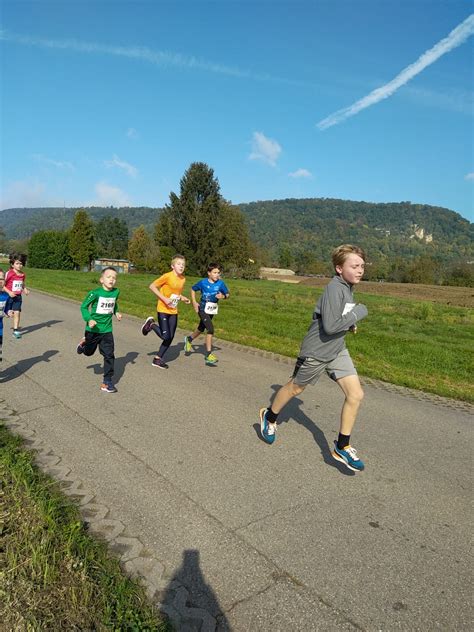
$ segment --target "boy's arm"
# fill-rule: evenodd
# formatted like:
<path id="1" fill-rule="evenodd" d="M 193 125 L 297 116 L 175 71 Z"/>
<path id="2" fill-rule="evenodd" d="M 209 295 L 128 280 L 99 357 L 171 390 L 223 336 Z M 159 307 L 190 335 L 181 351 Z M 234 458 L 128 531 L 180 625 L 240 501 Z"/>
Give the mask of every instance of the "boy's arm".
<path id="1" fill-rule="evenodd" d="M 228 299 L 230 295 L 229 291 L 227 287 L 223 281 L 221 284 L 220 290 L 216 296 L 219 299 Z"/>
<path id="2" fill-rule="evenodd" d="M 193 289 L 191 289 L 191 301 L 194 309 L 198 314 L 199 308 L 199 304 L 196 299 L 196 291 Z"/>
<path id="3" fill-rule="evenodd" d="M 352 310 L 344 315 L 342 315 L 344 301 L 344 297 L 340 290 L 327 286 L 321 299 L 320 307 L 320 311 L 324 332 L 331 335 L 347 331 L 360 320 L 365 317 L 368 313 L 366 306 L 362 304 L 355 305 Z"/>
<path id="4" fill-rule="evenodd" d="M 155 284 L 155 282 L 152 282 L 149 286 L 149 288 L 152 292 L 156 296 L 167 306 L 169 307 L 171 302 L 170 299 L 163 295 Z"/>
<path id="5" fill-rule="evenodd" d="M 94 291 L 90 291 L 87 295 L 81 305 L 81 312 L 83 319 L 87 324 L 91 318 L 89 307 L 93 303 L 96 298 L 96 295 Z"/>
<path id="6" fill-rule="evenodd" d="M 122 318 L 122 314 L 118 311 L 118 299 L 120 292 L 118 291 L 114 307 L 114 313 L 118 321 L 119 319 L 119 322 Z"/>

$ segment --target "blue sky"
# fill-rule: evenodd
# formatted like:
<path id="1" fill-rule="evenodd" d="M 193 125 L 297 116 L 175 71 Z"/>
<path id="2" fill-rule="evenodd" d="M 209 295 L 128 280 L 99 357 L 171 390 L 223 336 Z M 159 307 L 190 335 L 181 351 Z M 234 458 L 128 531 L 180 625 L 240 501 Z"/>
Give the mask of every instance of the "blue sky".
<path id="1" fill-rule="evenodd" d="M 406 201 L 444 206 L 474 221 L 473 98 L 473 25 L 472 2 L 452 0 L 341 0 L 98 1 L 94 0 L 42 1 L 2 0 L 0 20 L 2 103 L 1 207 L 102 205 L 161 206 L 168 202 L 170 191 L 179 192 L 179 180 L 192 161 L 204 161 L 214 169 L 224 197 L 235 203 L 292 197 L 329 197 L 377 202 Z"/>

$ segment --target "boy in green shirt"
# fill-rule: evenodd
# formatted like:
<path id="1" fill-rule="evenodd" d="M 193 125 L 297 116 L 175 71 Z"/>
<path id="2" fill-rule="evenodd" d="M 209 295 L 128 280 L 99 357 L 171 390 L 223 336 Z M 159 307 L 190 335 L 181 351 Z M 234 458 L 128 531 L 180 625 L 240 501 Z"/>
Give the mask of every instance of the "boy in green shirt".
<path id="1" fill-rule="evenodd" d="M 92 357 L 98 346 L 100 354 L 104 357 L 104 378 L 101 387 L 101 391 L 114 394 L 117 390 L 112 381 L 114 373 L 114 340 L 112 330 L 112 315 L 116 314 L 117 320 L 121 320 L 122 316 L 118 311 L 118 302 L 119 290 L 115 288 L 117 277 L 116 268 L 108 267 L 102 271 L 100 278 L 101 287 L 92 290 L 88 293 L 81 306 L 82 316 L 86 323 L 85 334 L 77 346 L 77 353 Z"/>

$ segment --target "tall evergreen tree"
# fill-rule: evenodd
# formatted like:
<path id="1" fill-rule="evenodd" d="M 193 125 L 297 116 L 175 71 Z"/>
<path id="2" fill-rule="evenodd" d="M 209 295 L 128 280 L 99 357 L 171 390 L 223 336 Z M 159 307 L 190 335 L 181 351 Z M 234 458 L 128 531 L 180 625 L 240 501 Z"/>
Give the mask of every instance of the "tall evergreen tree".
<path id="1" fill-rule="evenodd" d="M 69 249 L 71 257 L 75 265 L 80 269 L 86 267 L 90 268 L 91 262 L 96 252 L 94 224 L 86 211 L 82 209 L 75 214 L 73 225 L 70 231 L 69 240 Z"/>
<path id="2" fill-rule="evenodd" d="M 210 261 L 218 259 L 224 267 L 230 264 L 239 265 L 245 263 L 250 255 L 250 240 L 242 217 L 237 208 L 232 206 L 222 198 L 218 181 L 214 176 L 214 171 L 206 163 L 196 162 L 191 164 L 180 181 L 180 195 L 170 193 L 170 204 L 165 207 L 156 227 L 156 240 L 160 245 L 170 247 L 175 251 L 185 255 L 188 262 L 188 270 L 195 272 L 204 273 Z"/>
<path id="3" fill-rule="evenodd" d="M 95 226 L 96 234 L 97 249 L 98 255 L 102 257 L 123 258 L 126 256 L 128 247 L 128 228 L 126 222 L 116 217 L 112 218 L 109 214 L 98 221 Z"/>

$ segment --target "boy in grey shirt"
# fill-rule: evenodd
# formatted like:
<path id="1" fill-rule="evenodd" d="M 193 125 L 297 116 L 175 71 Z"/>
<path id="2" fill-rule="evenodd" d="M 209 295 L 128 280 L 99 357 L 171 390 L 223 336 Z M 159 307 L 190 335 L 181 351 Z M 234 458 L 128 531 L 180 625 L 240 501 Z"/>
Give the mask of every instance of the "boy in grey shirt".
<path id="1" fill-rule="evenodd" d="M 286 404 L 294 397 L 302 393 L 308 384 L 315 384 L 324 371 L 340 386 L 346 397 L 341 411 L 340 430 L 332 456 L 354 471 L 363 471 L 364 464 L 350 444 L 350 437 L 359 407 L 364 395 L 357 373 L 345 344 L 345 336 L 348 331 L 356 332 L 358 322 L 367 315 L 367 308 L 362 304 L 355 304 L 352 290 L 353 286 L 359 283 L 363 275 L 365 266 L 365 253 L 361 248 L 347 244 L 337 247 L 332 254 L 332 260 L 336 274 L 327 286 L 316 304 L 312 322 L 302 344 L 292 377 L 288 383 L 279 389 L 271 406 L 260 410 L 260 424 L 262 438 L 271 445 L 276 439 L 276 423 L 278 415 Z"/>

